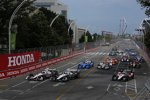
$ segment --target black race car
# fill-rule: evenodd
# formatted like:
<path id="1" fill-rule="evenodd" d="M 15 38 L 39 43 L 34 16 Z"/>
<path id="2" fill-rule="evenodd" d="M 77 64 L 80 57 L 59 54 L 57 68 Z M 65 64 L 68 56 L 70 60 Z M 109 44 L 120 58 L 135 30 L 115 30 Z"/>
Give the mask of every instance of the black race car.
<path id="1" fill-rule="evenodd" d="M 132 69 L 123 69 L 125 70 L 116 71 L 112 77 L 112 81 L 121 81 L 125 82 L 131 79 L 134 79 L 134 73 Z"/>
<path id="2" fill-rule="evenodd" d="M 64 82 L 68 81 L 72 79 L 76 79 L 80 77 L 80 71 L 77 69 L 67 69 L 67 70 L 59 74 L 53 75 L 50 77 L 50 80 L 59 81 Z"/>

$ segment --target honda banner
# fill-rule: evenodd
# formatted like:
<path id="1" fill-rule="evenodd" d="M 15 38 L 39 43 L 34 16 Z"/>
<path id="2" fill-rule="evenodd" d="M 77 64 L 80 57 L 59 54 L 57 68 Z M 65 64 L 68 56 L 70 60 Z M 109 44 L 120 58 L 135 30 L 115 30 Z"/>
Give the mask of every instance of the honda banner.
<path id="1" fill-rule="evenodd" d="M 0 55 L 0 70 L 4 70 L 17 68 L 22 67 L 29 65 L 34 64 L 38 62 L 39 62 L 41 55 L 41 53 L 39 52 L 27 52 L 25 53 L 10 54 L 6 54 Z"/>

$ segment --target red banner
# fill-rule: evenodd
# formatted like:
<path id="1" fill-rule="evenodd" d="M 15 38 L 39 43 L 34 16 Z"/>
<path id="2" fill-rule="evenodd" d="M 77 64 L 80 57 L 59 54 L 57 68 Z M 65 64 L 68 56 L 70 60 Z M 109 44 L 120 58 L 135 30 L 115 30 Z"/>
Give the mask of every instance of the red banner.
<path id="1" fill-rule="evenodd" d="M 0 79 L 8 78 L 24 74 L 28 72 L 33 72 L 31 71 L 37 70 L 41 68 L 43 68 L 50 65 L 55 64 L 61 61 L 63 61 L 72 57 L 82 54 L 83 52 L 76 53 L 72 55 L 69 55 L 58 58 L 55 58 L 48 61 L 37 63 L 38 62 L 39 62 L 41 55 L 41 53 L 39 52 L 27 52 L 29 53 L 25 53 L 11 54 L 10 55 L 8 54 L 0 55 L 0 70 L 6 70 L 4 71 L 0 71 Z"/>
<path id="2" fill-rule="evenodd" d="M 22 53 L 12 54 L 8 54 L 0 55 L 0 70 L 5 70 L 17 68 L 22 67 L 33 64 L 37 63 L 40 59 L 41 55 L 41 53 L 39 52 L 28 52 L 26 53 Z"/>

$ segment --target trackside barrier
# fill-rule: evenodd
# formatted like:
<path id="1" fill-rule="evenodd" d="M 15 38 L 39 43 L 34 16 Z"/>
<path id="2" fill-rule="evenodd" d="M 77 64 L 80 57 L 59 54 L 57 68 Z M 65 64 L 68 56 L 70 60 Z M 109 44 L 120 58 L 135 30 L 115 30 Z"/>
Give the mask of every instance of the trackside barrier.
<path id="1" fill-rule="evenodd" d="M 22 68 L 14 69 L 3 71 L 0 72 L 0 79 L 5 79 L 13 77 L 27 73 L 33 71 L 38 70 L 38 69 L 46 67 L 57 63 L 63 61 L 74 57 L 80 55 L 84 54 L 84 52 L 82 51 L 78 52 L 77 52 L 73 54 L 57 58 L 52 59 L 48 61 L 41 62 L 33 65 L 27 66 Z M 86 51 L 88 52 L 93 51 L 98 49 L 99 48 L 96 48 L 92 49 Z"/>

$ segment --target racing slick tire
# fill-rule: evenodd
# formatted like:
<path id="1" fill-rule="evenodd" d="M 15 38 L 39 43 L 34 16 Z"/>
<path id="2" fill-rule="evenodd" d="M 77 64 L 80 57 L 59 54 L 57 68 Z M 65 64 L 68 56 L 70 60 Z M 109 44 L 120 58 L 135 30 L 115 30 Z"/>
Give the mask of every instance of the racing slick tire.
<path id="1" fill-rule="evenodd" d="M 65 82 L 69 81 L 69 77 L 64 77 L 60 80 L 63 82 Z"/>
<path id="2" fill-rule="evenodd" d="M 117 81 L 118 77 L 115 75 L 112 76 L 112 81 Z"/>
<path id="3" fill-rule="evenodd" d="M 49 77 L 50 81 L 56 81 L 57 79 L 57 77 L 50 77 L 50 79 Z"/>
<path id="4" fill-rule="evenodd" d="M 43 81 L 45 78 L 42 76 L 39 77 L 35 80 L 39 81 Z"/>
<path id="5" fill-rule="evenodd" d="M 128 77 L 122 77 L 122 81 L 124 82 L 128 81 Z"/>
<path id="6" fill-rule="evenodd" d="M 33 74 L 29 74 L 26 78 L 29 82 L 31 79 L 31 77 L 35 76 Z"/>
<path id="7" fill-rule="evenodd" d="M 101 69 L 102 67 L 103 66 L 99 65 L 98 64 L 97 69 Z"/>

